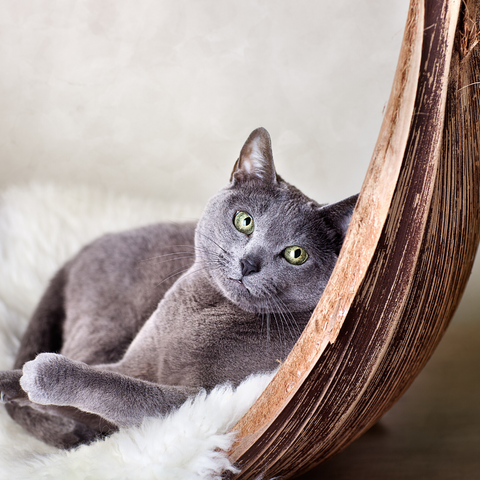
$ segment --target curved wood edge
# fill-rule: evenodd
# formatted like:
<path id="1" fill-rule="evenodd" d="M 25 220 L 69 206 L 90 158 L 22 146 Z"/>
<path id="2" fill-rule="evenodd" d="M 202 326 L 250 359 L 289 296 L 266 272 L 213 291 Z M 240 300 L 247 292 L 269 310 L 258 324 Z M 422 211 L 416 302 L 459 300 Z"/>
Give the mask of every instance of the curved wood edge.
<path id="1" fill-rule="evenodd" d="M 476 38 L 467 7 L 463 8 L 456 39 L 455 34 L 461 1 L 426 0 L 425 16 L 422 1 L 412 1 L 401 55 L 388 111 L 340 259 L 329 284 L 309 325 L 284 365 L 265 393 L 235 428 L 240 431 L 240 440 L 231 452 L 243 470 L 239 478 L 254 478 L 263 472 L 269 475 L 281 474 L 288 478 L 324 460 L 349 444 L 395 402 L 413 380 L 433 351 L 456 308 L 470 271 L 478 242 L 480 226 L 478 98 L 465 86 L 477 84 Z M 444 126 L 447 89 L 449 93 L 447 122 Z M 408 106 L 413 88 L 415 107 Z M 475 12 L 475 0 L 467 2 Z M 405 128 L 411 127 L 406 141 Z"/>
<path id="2" fill-rule="evenodd" d="M 401 165 L 402 155 L 405 149 L 413 110 L 420 62 L 423 31 L 423 2 L 417 0 L 410 8 L 403 41 L 393 86 L 376 146 L 342 250 L 329 282 L 309 323 L 289 356 L 263 394 L 233 429 L 238 432 L 238 441 L 232 452 L 233 458 L 239 458 L 268 426 L 275 417 L 278 410 L 286 404 L 324 350 L 327 344 L 334 341 L 355 294 L 366 272 L 376 247 L 386 218 Z"/>
<path id="3" fill-rule="evenodd" d="M 232 453 L 233 458 L 238 458 L 274 419 L 277 412 L 288 401 L 311 368 L 315 360 L 335 338 L 371 261 L 387 216 L 406 146 L 414 105 L 421 54 L 423 34 L 423 1 L 417 0 L 410 5 L 404 37 L 392 89 L 379 136 L 338 261 L 327 286 L 308 325 L 284 364 L 263 394 L 233 429 L 238 432 L 238 441 Z M 316 348 L 311 352 L 312 338 Z"/>

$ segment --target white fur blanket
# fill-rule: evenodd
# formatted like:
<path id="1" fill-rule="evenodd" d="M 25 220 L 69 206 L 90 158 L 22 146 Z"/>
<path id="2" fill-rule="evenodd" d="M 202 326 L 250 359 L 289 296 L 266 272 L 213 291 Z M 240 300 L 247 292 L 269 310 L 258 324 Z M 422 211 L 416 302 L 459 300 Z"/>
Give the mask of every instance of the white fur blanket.
<path id="1" fill-rule="evenodd" d="M 11 419 L 0 405 L 0 478 L 25 479 L 169 479 L 204 479 L 219 478 L 222 471 L 233 468 L 225 453 L 233 442 L 234 434 L 228 432 L 256 399 L 270 379 L 271 375 L 251 377 L 235 390 L 227 386 L 218 387 L 208 395 L 200 395 L 166 418 L 147 419 L 141 427 L 122 430 L 103 441 L 68 452 L 60 451 L 35 440 Z M 0 369 L 8 369 L 12 366 L 21 335 L 27 324 L 28 319 L 49 279 L 57 268 L 84 244 L 104 232 L 120 230 L 161 220 L 184 220 L 198 217 L 200 211 L 183 206 L 130 198 L 87 188 L 32 184 L 24 187 L 10 188 L 0 194 Z"/>

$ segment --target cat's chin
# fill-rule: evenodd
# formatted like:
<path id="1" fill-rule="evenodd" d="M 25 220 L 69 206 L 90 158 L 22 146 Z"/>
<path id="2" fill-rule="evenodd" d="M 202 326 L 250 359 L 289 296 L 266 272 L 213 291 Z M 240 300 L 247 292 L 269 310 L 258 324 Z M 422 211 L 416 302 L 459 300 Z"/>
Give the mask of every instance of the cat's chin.
<path id="1" fill-rule="evenodd" d="M 221 283 L 217 277 L 216 283 L 224 297 L 242 310 L 252 313 L 262 313 L 262 308 L 260 305 L 261 301 L 252 295 L 252 294 L 242 281 L 232 278 L 227 278 Z"/>
<path id="2" fill-rule="evenodd" d="M 228 278 L 228 288 L 224 290 L 224 292 L 229 300 L 230 300 L 240 308 L 243 310 L 253 313 L 258 313 L 259 309 L 255 302 L 254 298 L 248 289 L 242 281 L 231 278 Z"/>
<path id="3" fill-rule="evenodd" d="M 225 284 L 218 283 L 223 295 L 236 306 L 242 310 L 250 313 L 259 314 L 271 313 L 270 303 L 263 298 L 259 298 L 253 293 L 250 290 L 242 281 L 232 278 L 227 278 Z"/>

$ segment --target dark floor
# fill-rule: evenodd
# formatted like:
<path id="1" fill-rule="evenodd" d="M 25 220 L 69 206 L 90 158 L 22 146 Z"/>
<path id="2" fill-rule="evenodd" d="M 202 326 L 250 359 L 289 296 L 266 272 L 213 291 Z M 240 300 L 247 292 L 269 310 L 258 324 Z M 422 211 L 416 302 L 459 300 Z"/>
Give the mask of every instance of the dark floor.
<path id="1" fill-rule="evenodd" d="M 411 387 L 395 406 L 386 414 L 380 422 L 342 452 L 299 478 L 306 480 L 480 480 L 480 285 L 477 267 L 455 317 L 432 358 Z"/>

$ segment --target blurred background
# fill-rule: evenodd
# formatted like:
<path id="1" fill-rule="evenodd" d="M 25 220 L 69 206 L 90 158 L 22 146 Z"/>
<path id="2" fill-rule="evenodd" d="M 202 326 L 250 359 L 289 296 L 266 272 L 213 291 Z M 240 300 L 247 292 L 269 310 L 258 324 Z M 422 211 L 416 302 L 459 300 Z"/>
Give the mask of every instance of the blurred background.
<path id="1" fill-rule="evenodd" d="M 0 189 L 34 180 L 72 185 L 85 184 L 122 193 L 201 205 L 226 182 L 243 143 L 252 129 L 263 125 L 271 134 L 278 173 L 319 202 L 334 202 L 359 191 L 376 141 L 395 70 L 409 1 L 339 0 L 334 1 L 241 0 L 143 0 L 0 0 Z M 370 432 L 335 459 L 307 475 L 311 478 L 475 478 L 465 471 L 473 447 L 480 451 L 479 379 L 474 370 L 468 377 L 465 365 L 479 364 L 480 330 L 476 327 L 479 309 L 480 268 L 478 262 L 458 314 L 438 351 L 406 396 L 388 413 L 376 434 Z M 451 397 L 462 401 L 440 408 L 441 401 Z M 450 368 L 432 369 L 435 361 Z M 471 448 L 462 446 L 466 437 Z M 446 426 L 439 434 L 438 425 Z"/>

